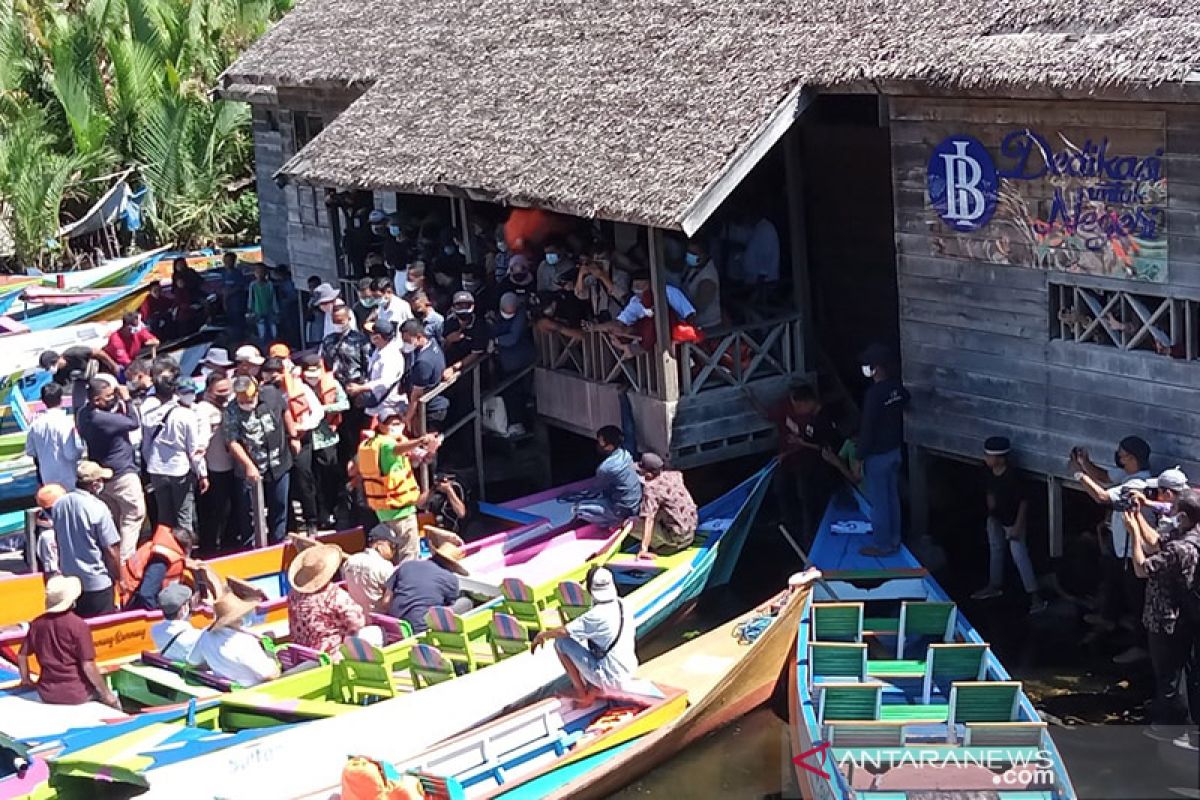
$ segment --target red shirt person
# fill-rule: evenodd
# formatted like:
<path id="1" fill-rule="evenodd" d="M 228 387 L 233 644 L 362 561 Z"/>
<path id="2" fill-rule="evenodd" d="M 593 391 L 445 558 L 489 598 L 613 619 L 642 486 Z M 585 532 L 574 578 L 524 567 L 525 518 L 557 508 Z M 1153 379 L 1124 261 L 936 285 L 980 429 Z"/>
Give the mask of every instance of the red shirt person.
<path id="1" fill-rule="evenodd" d="M 147 327 L 140 325 L 140 318 L 138 312 L 130 312 L 123 315 L 121 327 L 111 334 L 107 343 L 103 349 L 120 367 L 125 367 L 138 357 L 144 347 L 151 347 L 151 358 L 155 357 L 159 341 Z"/>
<path id="2" fill-rule="evenodd" d="M 44 704 L 78 705 L 95 699 L 120 710 L 119 701 L 100 674 L 95 661 L 95 652 L 90 630 L 84 620 L 73 612 L 74 605 L 82 593 L 82 585 L 78 577 L 57 575 L 48 580 L 46 586 L 46 612 L 30 623 L 24 646 L 19 653 L 18 665 L 22 687 L 35 689 Z M 33 680 L 30 667 L 30 655 L 36 657 L 40 670 L 37 680 Z"/>

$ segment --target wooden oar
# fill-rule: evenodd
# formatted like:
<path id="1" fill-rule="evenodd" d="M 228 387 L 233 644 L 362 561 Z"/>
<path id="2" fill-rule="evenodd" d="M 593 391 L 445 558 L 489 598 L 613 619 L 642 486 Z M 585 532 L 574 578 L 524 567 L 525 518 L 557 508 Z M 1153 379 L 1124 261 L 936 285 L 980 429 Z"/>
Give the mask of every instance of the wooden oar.
<path id="1" fill-rule="evenodd" d="M 819 570 L 806 553 L 794 539 L 784 524 L 780 523 L 778 529 L 786 540 L 801 559 L 803 564 L 808 568 Z M 815 581 L 824 588 L 833 600 L 840 600 L 836 592 L 828 582 L 823 577 L 819 577 Z"/>

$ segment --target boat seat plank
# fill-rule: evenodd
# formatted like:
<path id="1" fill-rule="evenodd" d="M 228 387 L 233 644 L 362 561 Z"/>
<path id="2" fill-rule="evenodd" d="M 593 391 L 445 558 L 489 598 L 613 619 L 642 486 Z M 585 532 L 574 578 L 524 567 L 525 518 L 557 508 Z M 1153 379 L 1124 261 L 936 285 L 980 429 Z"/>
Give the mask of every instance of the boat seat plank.
<path id="1" fill-rule="evenodd" d="M 883 748 L 854 747 L 848 748 L 831 748 L 836 761 L 848 758 L 861 762 L 898 762 L 906 759 L 919 759 L 921 753 L 935 753 L 959 759 L 964 762 L 972 760 L 994 764 L 1037 763 L 1040 750 L 1035 747 L 957 747 L 938 745 L 910 745 L 905 747 Z"/>
<path id="2" fill-rule="evenodd" d="M 868 660 L 867 665 L 868 675 L 872 677 L 919 678 L 924 676 L 927 663 L 923 660 L 909 660 L 885 659 L 883 660 Z"/>
<path id="3" fill-rule="evenodd" d="M 864 628 L 864 633 L 889 633 L 894 634 L 898 632 L 899 628 L 899 619 L 895 617 L 865 617 L 863 622 Z"/>
<path id="4" fill-rule="evenodd" d="M 882 720 L 893 721 L 908 721 L 947 722 L 950 705 L 944 704 L 890 704 L 882 706 L 880 714 Z"/>

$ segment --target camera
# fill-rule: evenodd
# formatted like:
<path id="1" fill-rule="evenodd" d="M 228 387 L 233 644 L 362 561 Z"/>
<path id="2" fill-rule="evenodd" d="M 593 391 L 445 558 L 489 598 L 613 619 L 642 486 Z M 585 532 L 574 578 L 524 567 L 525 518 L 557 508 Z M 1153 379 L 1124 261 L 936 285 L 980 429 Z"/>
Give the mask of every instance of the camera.
<path id="1" fill-rule="evenodd" d="M 1133 490 L 1129 489 L 1122 489 L 1120 497 L 1112 503 L 1113 509 L 1118 512 L 1124 512 L 1136 510 L 1136 504 L 1133 500 L 1131 495 Z"/>

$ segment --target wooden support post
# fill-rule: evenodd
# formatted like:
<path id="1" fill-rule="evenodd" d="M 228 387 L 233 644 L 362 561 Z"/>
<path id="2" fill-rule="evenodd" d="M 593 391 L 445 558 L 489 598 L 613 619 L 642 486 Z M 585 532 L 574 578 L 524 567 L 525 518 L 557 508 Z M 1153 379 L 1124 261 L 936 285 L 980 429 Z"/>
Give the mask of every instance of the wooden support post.
<path id="1" fill-rule="evenodd" d="M 653 354 L 654 366 L 661 376 L 657 394 L 659 398 L 668 401 L 673 401 L 679 399 L 679 371 L 671 340 L 670 317 L 670 308 L 666 294 L 666 274 L 662 235 L 658 228 L 648 226 L 648 250 L 654 305 L 654 318 L 656 337 L 656 346 Z"/>
<path id="2" fill-rule="evenodd" d="M 459 205 L 459 218 L 461 235 L 461 240 L 464 250 L 464 256 L 468 264 L 474 263 L 473 242 L 473 238 L 470 233 L 468 209 L 466 199 L 459 197 L 456 201 Z"/>
<path id="3" fill-rule="evenodd" d="M 251 500 L 254 525 L 254 531 L 256 547 L 261 549 L 269 544 L 269 539 L 267 527 L 267 513 L 264 494 L 263 479 L 254 482 Z M 289 503 L 287 510 L 287 517 L 290 518 L 291 510 Z"/>
<path id="4" fill-rule="evenodd" d="M 798 123 L 794 123 L 783 140 L 788 213 L 789 249 L 792 268 L 793 300 L 796 310 L 801 313 L 799 341 L 794 363 L 798 372 L 806 372 L 810 366 L 806 357 L 814 343 L 811 285 L 809 270 L 801 162 L 801 152 L 802 144 Z"/>
<path id="5" fill-rule="evenodd" d="M 1048 535 L 1049 552 L 1050 558 L 1058 558 L 1063 555 L 1064 527 L 1063 502 L 1063 487 L 1061 479 L 1052 475 L 1047 476 L 1049 537 Z"/>
<path id="6" fill-rule="evenodd" d="M 919 445 L 908 444 L 908 477 L 910 508 L 910 525 L 908 541 L 917 543 L 929 534 L 929 511 L 930 507 L 927 454 Z"/>
<path id="7" fill-rule="evenodd" d="M 483 442 L 482 422 L 483 416 L 481 405 L 481 386 L 480 369 L 477 365 L 472 371 L 472 386 L 474 415 L 473 424 L 474 444 L 476 468 L 476 479 L 478 486 L 478 497 L 481 501 L 486 499 L 486 480 L 485 476 Z"/>
<path id="8" fill-rule="evenodd" d="M 38 510 L 32 508 L 26 510 L 24 523 L 25 531 L 25 555 L 29 572 L 39 572 L 38 568 L 36 552 L 39 531 L 36 523 Z"/>

